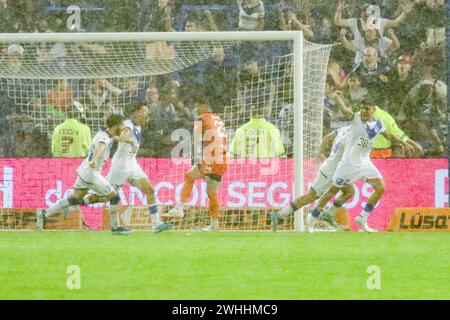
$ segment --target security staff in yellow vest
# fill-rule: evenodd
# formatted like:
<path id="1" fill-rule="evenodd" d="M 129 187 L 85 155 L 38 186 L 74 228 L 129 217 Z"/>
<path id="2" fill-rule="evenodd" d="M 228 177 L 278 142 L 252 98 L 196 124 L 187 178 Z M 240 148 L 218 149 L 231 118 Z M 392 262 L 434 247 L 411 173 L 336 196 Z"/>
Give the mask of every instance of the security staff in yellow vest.
<path id="1" fill-rule="evenodd" d="M 77 107 L 73 104 L 69 109 L 67 113 L 67 119 L 53 130 L 52 139 L 52 157 L 86 157 L 88 153 L 92 141 L 90 128 L 86 125 L 78 121 L 78 117 L 80 113 Z"/>
<path id="2" fill-rule="evenodd" d="M 230 145 L 230 152 L 233 156 L 241 158 L 271 158 L 282 157 L 285 153 L 285 149 L 279 129 L 274 125 L 265 119 L 264 114 L 264 107 L 252 109 L 252 115 L 250 121 L 238 128 Z"/>
<path id="3" fill-rule="evenodd" d="M 399 128 L 394 119 L 391 115 L 377 106 L 376 105 L 374 114 L 374 118 L 379 119 L 383 124 L 387 132 L 393 135 L 404 142 L 413 145 L 415 148 L 415 150 L 423 150 L 419 144 L 412 140 Z M 389 158 L 395 156 L 393 150 L 391 141 L 385 138 L 381 135 L 378 135 L 374 142 L 371 153 L 371 158 Z M 404 156 L 401 152 L 400 156 Z M 405 155 L 408 156 L 413 156 L 411 155 Z"/>

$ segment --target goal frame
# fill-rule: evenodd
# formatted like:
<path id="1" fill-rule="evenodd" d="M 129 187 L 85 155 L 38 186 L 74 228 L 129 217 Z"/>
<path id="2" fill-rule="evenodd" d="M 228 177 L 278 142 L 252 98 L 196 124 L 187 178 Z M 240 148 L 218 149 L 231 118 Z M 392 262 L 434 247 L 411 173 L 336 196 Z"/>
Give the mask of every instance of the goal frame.
<path id="1" fill-rule="evenodd" d="M 294 198 L 298 197 L 303 193 L 304 187 L 303 160 L 303 144 L 304 138 L 303 133 L 304 129 L 303 120 L 303 75 L 302 68 L 304 61 L 303 57 L 304 51 L 304 39 L 302 31 L 269 31 L 257 32 L 253 31 L 247 32 L 239 31 L 227 32 L 219 31 L 217 32 L 143 32 L 79 33 L 8 33 L 0 34 L 0 43 L 29 43 L 52 42 L 120 42 L 165 41 L 292 41 L 293 45 L 294 72 L 293 79 L 293 84 L 294 88 L 293 92 L 294 122 L 294 146 L 293 155 L 294 171 L 293 192 Z M 303 208 L 294 213 L 294 231 L 305 231 L 304 225 Z"/>

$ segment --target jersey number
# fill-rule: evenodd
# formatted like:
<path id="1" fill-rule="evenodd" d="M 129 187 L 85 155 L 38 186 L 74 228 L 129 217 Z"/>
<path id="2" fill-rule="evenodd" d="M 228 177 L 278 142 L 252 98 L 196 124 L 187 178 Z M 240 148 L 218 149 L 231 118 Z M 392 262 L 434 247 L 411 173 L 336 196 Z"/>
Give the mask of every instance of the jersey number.
<path id="1" fill-rule="evenodd" d="M 361 137 L 360 136 L 358 146 L 362 147 L 363 148 L 367 148 L 369 144 L 369 140 Z"/>
<path id="2" fill-rule="evenodd" d="M 217 129 L 218 137 L 221 138 L 225 138 L 226 136 L 226 134 L 223 122 L 220 120 L 214 120 L 214 125 Z"/>

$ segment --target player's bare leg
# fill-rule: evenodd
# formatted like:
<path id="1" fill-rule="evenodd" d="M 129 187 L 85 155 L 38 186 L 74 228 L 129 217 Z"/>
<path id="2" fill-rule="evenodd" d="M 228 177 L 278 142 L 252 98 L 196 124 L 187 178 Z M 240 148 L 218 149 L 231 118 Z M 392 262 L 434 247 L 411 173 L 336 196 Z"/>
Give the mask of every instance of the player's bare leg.
<path id="1" fill-rule="evenodd" d="M 99 203 L 103 203 L 108 201 L 107 197 L 105 196 L 100 196 L 96 194 L 88 194 L 83 198 L 83 202 L 82 205 L 87 205 Z"/>
<path id="2" fill-rule="evenodd" d="M 169 229 L 170 225 L 167 223 L 161 224 L 159 217 L 159 211 L 158 207 L 156 203 L 155 195 L 153 186 L 147 178 L 143 178 L 138 180 L 129 180 L 130 184 L 136 187 L 144 193 L 146 194 L 149 213 L 152 221 L 153 229 L 156 232 L 160 232 Z"/>
<path id="3" fill-rule="evenodd" d="M 191 193 L 196 179 L 204 178 L 204 174 L 203 174 L 198 166 L 194 165 L 184 176 L 184 183 L 181 191 L 180 200 L 175 207 L 169 211 L 169 216 L 176 218 L 182 218 L 184 215 L 184 211 L 183 213 L 185 203 L 187 202 Z"/>
<path id="4" fill-rule="evenodd" d="M 320 217 L 323 213 L 323 209 L 333 196 L 335 196 L 341 188 L 336 186 L 332 185 L 322 196 L 319 201 L 318 205 L 316 207 L 308 216 L 307 221 L 307 227 L 309 232 L 313 232 L 313 228 L 316 222 Z"/>
<path id="5" fill-rule="evenodd" d="M 383 180 L 378 178 L 373 179 L 368 179 L 366 182 L 370 184 L 374 189 L 374 191 L 371 196 L 370 196 L 364 209 L 355 219 L 355 220 L 361 227 L 364 231 L 369 232 L 376 232 L 376 230 L 369 227 L 367 223 L 368 216 L 369 216 L 373 209 L 379 201 L 385 190 L 385 188 Z"/>
<path id="6" fill-rule="evenodd" d="M 221 182 L 209 176 L 206 176 L 207 193 L 209 201 L 209 210 L 211 218 L 211 223 L 208 227 L 202 228 L 202 231 L 208 232 L 213 231 L 218 231 L 219 227 L 219 199 L 218 192 L 220 183 Z"/>
<path id="7" fill-rule="evenodd" d="M 58 201 L 53 205 L 47 209 L 43 210 L 38 210 L 36 214 L 37 218 L 36 228 L 39 230 L 43 230 L 44 221 L 48 218 L 62 211 L 62 210 L 71 206 L 76 206 L 81 204 L 83 198 L 87 193 L 89 189 L 75 189 L 75 191 L 66 198 L 64 198 Z"/>
<path id="8" fill-rule="evenodd" d="M 319 198 L 319 196 L 313 189 L 309 189 L 308 193 L 295 199 L 294 202 L 291 203 L 278 212 L 272 212 L 271 215 L 271 220 L 273 229 L 275 232 L 278 224 L 278 219 L 280 218 L 284 218 L 291 214 L 292 214 L 304 206 L 312 203 Z"/>
<path id="9" fill-rule="evenodd" d="M 89 194 L 85 195 L 80 205 L 87 205 L 91 204 L 100 203 L 110 202 L 109 211 L 112 230 L 113 234 L 127 235 L 131 233 L 132 231 L 128 229 L 121 227 L 120 224 L 119 209 L 118 205 L 120 201 L 120 198 L 117 191 L 113 189 L 113 191 L 106 195 L 101 196 L 96 194 Z"/>
<path id="10" fill-rule="evenodd" d="M 340 229 L 341 228 L 336 222 L 334 219 L 335 214 L 338 209 L 342 207 L 347 200 L 354 196 L 355 192 L 354 185 L 352 184 L 347 184 L 341 189 L 342 193 L 333 203 L 333 204 L 322 216 L 322 218 L 336 228 Z"/>

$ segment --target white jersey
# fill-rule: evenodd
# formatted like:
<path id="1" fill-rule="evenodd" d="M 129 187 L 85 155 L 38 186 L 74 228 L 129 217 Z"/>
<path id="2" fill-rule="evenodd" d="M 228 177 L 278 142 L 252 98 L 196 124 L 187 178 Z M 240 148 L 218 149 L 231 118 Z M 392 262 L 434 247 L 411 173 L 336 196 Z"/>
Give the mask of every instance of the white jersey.
<path id="1" fill-rule="evenodd" d="M 319 169 L 319 171 L 314 182 L 310 188 L 320 196 L 326 192 L 332 183 L 332 178 L 341 160 L 342 156 L 344 152 L 345 140 L 350 129 L 350 126 L 345 126 L 336 130 L 336 136 L 333 142 L 330 155 L 322 164 Z"/>
<path id="2" fill-rule="evenodd" d="M 345 126 L 336 130 L 336 136 L 333 142 L 332 148 L 329 156 L 320 167 L 320 171 L 327 176 L 332 175 L 342 158 L 344 151 L 345 138 L 350 130 L 350 126 Z"/>
<path id="3" fill-rule="evenodd" d="M 87 173 L 91 171 L 101 173 L 102 170 L 110 154 L 110 150 L 114 141 L 112 136 L 109 135 L 106 131 L 101 129 L 96 134 L 93 139 L 88 156 L 79 167 L 77 170 L 78 175 L 83 177 Z M 90 168 L 89 163 L 92 159 L 97 148 L 100 143 L 106 144 L 106 148 L 100 160 L 95 168 Z"/>
<path id="4" fill-rule="evenodd" d="M 359 164 L 370 162 L 370 152 L 375 139 L 381 133 L 385 132 L 385 128 L 382 122 L 378 119 L 368 122 L 362 120 L 360 114 L 355 113 L 350 124 L 350 130 L 345 141 L 344 152 L 341 160 L 348 165 L 361 165 Z"/>
<path id="5" fill-rule="evenodd" d="M 133 145 L 123 142 L 118 142 L 118 147 L 112 159 L 113 166 L 119 164 L 123 165 L 136 162 L 136 155 L 139 149 L 140 145 L 142 141 L 141 127 L 133 123 L 131 119 L 126 119 L 123 124 L 127 128 L 131 130 L 131 137 L 133 141 Z"/>

